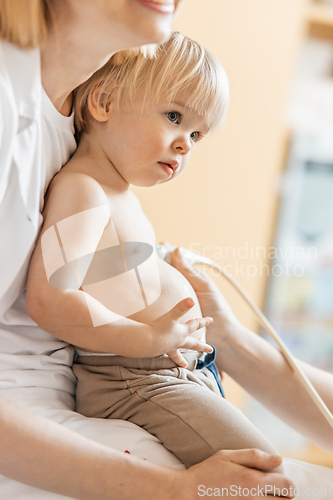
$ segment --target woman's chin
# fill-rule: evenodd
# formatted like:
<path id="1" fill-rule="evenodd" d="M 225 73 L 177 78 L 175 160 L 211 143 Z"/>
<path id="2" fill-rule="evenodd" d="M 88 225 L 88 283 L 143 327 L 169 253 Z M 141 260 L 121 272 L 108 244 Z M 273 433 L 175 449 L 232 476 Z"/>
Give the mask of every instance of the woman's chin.
<path id="1" fill-rule="evenodd" d="M 139 10 L 136 14 L 137 23 L 132 28 L 132 35 L 137 34 L 139 39 L 137 45 L 154 44 L 162 43 L 168 39 L 172 28 L 172 23 L 176 14 L 161 14 L 140 5 L 138 1 L 138 6 Z"/>
<path id="2" fill-rule="evenodd" d="M 143 36 L 142 35 L 143 42 L 139 45 L 154 44 L 159 44 L 165 42 L 169 38 L 171 30 L 171 24 L 165 20 L 161 20 L 156 26 L 148 26 L 142 30 Z"/>

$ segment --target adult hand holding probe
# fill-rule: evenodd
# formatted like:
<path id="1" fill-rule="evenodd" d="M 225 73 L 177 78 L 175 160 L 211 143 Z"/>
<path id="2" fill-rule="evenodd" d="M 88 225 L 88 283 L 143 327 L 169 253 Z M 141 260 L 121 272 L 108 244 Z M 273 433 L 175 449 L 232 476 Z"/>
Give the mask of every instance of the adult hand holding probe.
<path id="1" fill-rule="evenodd" d="M 181 248 L 181 255 L 190 265 L 199 264 L 205 264 L 216 270 L 230 282 L 251 308 L 259 323 L 276 343 L 285 359 L 314 403 L 327 421 L 331 428 L 333 428 L 333 418 L 332 414 L 314 387 L 297 360 L 294 357 L 287 346 L 273 327 L 258 307 L 236 280 L 231 276 L 221 267 L 211 260 L 187 249 Z M 171 264 L 172 252 L 177 248 L 170 245 L 160 245 L 158 249 L 159 256 Z"/>

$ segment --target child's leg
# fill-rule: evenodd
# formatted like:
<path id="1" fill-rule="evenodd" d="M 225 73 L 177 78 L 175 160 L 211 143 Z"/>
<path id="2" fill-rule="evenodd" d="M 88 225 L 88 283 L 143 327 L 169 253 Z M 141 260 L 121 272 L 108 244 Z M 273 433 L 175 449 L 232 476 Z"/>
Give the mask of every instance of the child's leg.
<path id="1" fill-rule="evenodd" d="M 241 412 L 219 395 L 213 392 L 204 385 L 193 381 L 195 372 L 176 368 L 168 369 L 161 369 L 156 372 L 149 370 L 126 368 L 119 366 L 88 366 L 88 373 L 81 364 L 76 372 L 79 376 L 80 405 L 77 409 L 81 413 L 84 405 L 89 414 L 86 415 L 127 420 L 140 426 L 155 436 L 188 467 L 202 461 L 221 449 L 259 448 L 270 453 L 276 453 L 275 447 L 250 422 Z M 84 380 L 93 376 L 88 384 Z M 91 388 L 87 391 L 83 390 L 84 386 Z M 93 406 L 97 412 L 93 414 Z"/>
<path id="2" fill-rule="evenodd" d="M 188 467 L 202 461 L 221 449 L 258 448 L 270 453 L 277 453 L 274 447 L 240 411 L 220 396 L 212 392 L 209 389 L 190 383 L 170 384 L 161 388 L 160 384 L 148 385 L 144 388 L 139 389 L 131 398 L 136 401 L 132 408 L 128 408 L 125 414 L 119 413 L 112 414 L 112 418 L 124 418 L 142 427 L 149 432 L 154 435 Z"/>

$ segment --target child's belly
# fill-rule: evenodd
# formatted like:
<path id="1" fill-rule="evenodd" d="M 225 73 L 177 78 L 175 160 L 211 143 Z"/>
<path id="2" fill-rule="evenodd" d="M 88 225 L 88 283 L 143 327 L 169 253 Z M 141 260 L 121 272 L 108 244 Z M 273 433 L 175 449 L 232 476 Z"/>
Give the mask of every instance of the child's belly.
<path id="1" fill-rule="evenodd" d="M 161 288 L 160 295 L 153 303 L 137 313 L 133 314 L 130 318 L 139 322 L 148 323 L 166 313 L 176 305 L 180 301 L 185 298 L 190 297 L 194 300 L 194 307 L 184 315 L 179 322 L 183 323 L 194 318 L 202 317 L 201 311 L 197 297 L 192 287 L 186 278 L 176 269 L 156 256 L 158 266 L 158 271 Z M 156 286 L 156 279 L 152 277 L 151 281 L 145 283 L 145 289 Z M 202 337 L 204 333 L 204 329 L 200 329 L 194 336 L 198 338 Z"/>

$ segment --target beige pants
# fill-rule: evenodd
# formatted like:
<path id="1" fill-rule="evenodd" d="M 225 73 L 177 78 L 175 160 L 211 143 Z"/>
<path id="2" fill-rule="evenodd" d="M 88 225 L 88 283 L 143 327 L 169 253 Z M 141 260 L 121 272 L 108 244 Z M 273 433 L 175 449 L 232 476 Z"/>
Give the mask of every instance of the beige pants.
<path id="1" fill-rule="evenodd" d="M 277 453 L 273 446 L 250 422 L 242 413 L 221 396 L 214 376 L 207 368 L 190 370 L 177 367 L 169 357 L 145 358 L 138 359 L 115 356 L 79 356 L 74 365 L 74 372 L 78 380 L 76 395 L 76 410 L 84 416 L 127 420 L 138 425 L 154 435 L 188 467 L 205 459 L 221 449 L 258 448 L 271 453 Z"/>

